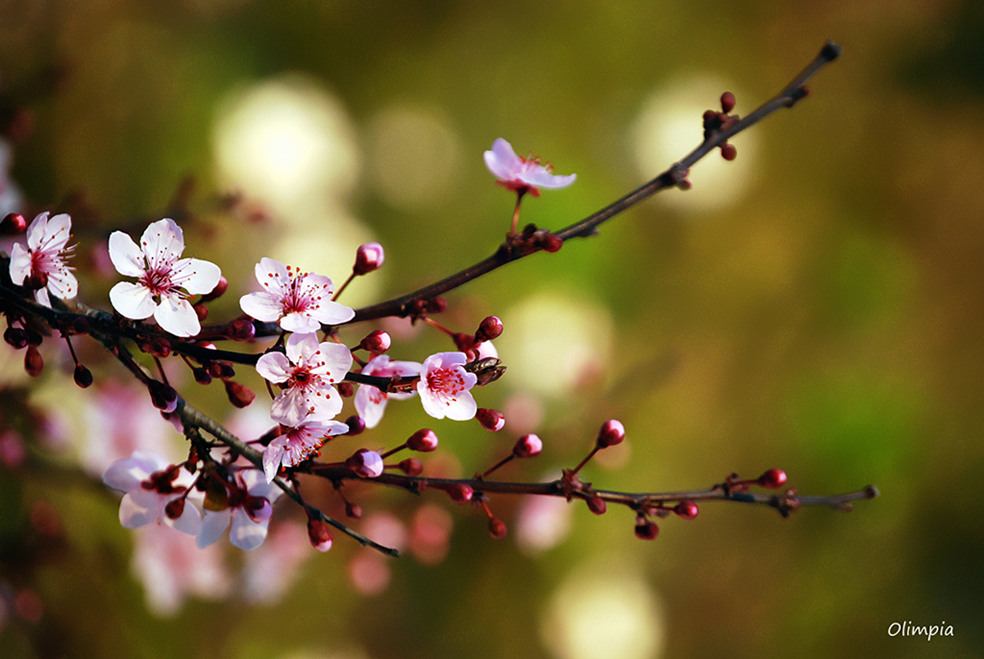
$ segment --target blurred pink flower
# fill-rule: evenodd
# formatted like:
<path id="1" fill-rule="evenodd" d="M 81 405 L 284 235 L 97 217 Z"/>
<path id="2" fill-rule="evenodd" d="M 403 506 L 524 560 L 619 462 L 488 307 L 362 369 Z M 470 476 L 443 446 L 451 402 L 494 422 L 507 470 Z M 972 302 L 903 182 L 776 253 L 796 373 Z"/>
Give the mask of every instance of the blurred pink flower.
<path id="1" fill-rule="evenodd" d="M 355 407 L 359 415 L 365 421 L 367 429 L 375 427 L 381 420 L 389 398 L 400 400 L 409 398 L 414 394 L 389 394 L 371 385 L 359 385 L 354 401 Z M 387 355 L 378 355 L 369 361 L 363 369 L 361 374 L 366 375 L 386 377 L 399 376 L 414 376 L 419 374 L 422 367 L 420 363 L 404 361 L 391 361 Z"/>
<path id="2" fill-rule="evenodd" d="M 285 383 L 286 387 L 275 399 L 271 411 L 271 418 L 287 426 L 296 426 L 311 412 L 328 419 L 340 413 L 343 404 L 341 396 L 333 386 L 345 377 L 352 364 L 352 353 L 343 345 L 331 342 L 318 343 L 316 333 L 294 333 L 287 339 L 285 355 L 279 352 L 269 352 L 259 358 L 256 368 L 260 375 L 270 382 L 277 384 Z"/>
<path id="3" fill-rule="evenodd" d="M 563 176 L 551 174 L 552 168 L 549 164 L 542 166 L 538 158 L 522 158 L 516 154 L 509 142 L 502 138 L 497 138 L 494 143 L 492 149 L 484 153 L 484 160 L 489 171 L 497 178 L 499 183 L 508 189 L 522 193 L 528 192 L 534 196 L 539 196 L 539 188 L 562 188 L 574 183 L 577 174 Z"/>
<path id="4" fill-rule="evenodd" d="M 160 455 L 143 451 L 134 451 L 130 458 L 118 461 L 109 466 L 103 476 L 104 483 L 110 487 L 125 492 L 120 508 L 119 517 L 124 528 L 135 528 L 147 525 L 167 525 L 190 535 L 197 535 L 201 525 L 201 517 L 197 508 L 187 500 L 185 493 L 195 478 L 183 468 L 179 468 Z"/>
<path id="5" fill-rule="evenodd" d="M 422 367 L 420 379 L 416 386 L 426 413 L 437 419 L 468 420 L 475 416 L 478 406 L 469 390 L 477 383 L 477 376 L 465 370 L 466 356 L 460 352 L 446 352 L 432 355 L 426 359 Z"/>
<path id="6" fill-rule="evenodd" d="M 273 505 L 282 492 L 279 487 L 266 481 L 257 469 L 247 469 L 237 473 L 235 477 L 235 487 L 229 491 L 229 504 L 224 510 L 216 511 L 205 509 L 201 526 L 197 536 L 197 543 L 200 548 L 204 548 L 216 541 L 231 525 L 230 542 L 235 546 L 245 551 L 250 551 L 260 546 L 266 538 Z"/>
<path id="7" fill-rule="evenodd" d="M 139 247 L 129 235 L 116 230 L 109 237 L 109 253 L 114 266 L 120 274 L 138 278 L 137 282 L 120 282 L 110 290 L 110 299 L 115 309 L 125 317 L 137 320 L 143 320 L 152 316 L 162 329 L 176 336 L 185 337 L 197 335 L 201 329 L 197 314 L 187 299 L 192 295 L 210 293 L 218 283 L 222 272 L 214 263 L 194 258 L 179 258 L 185 247 L 182 230 L 173 220 L 165 218 L 149 225 L 142 236 Z"/>
<path id="8" fill-rule="evenodd" d="M 78 283 L 66 261 L 73 254 L 75 246 L 67 246 L 71 231 L 71 218 L 66 214 L 55 215 L 49 219 L 49 213 L 44 212 L 35 217 L 27 230 L 27 246 L 26 250 L 19 242 L 14 244 L 11 251 L 9 268 L 11 280 L 18 285 L 28 284 L 34 291 L 35 298 L 39 303 L 51 307 L 48 293 L 60 299 L 74 298 L 78 292 Z"/>
<path id="9" fill-rule="evenodd" d="M 335 325 L 349 321 L 354 317 L 354 310 L 330 299 L 334 291 L 332 280 L 328 277 L 313 273 L 304 273 L 273 259 L 264 257 L 255 267 L 255 275 L 264 290 L 243 296 L 240 301 L 242 310 L 255 319 L 266 322 L 279 322 L 282 329 L 292 332 L 311 333 L 320 330 L 322 324 Z"/>

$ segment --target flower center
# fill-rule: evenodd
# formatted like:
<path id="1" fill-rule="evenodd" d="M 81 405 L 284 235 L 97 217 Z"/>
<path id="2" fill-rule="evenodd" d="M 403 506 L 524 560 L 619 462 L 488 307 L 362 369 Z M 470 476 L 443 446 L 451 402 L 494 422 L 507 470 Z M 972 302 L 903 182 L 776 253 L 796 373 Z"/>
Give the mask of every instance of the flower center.
<path id="1" fill-rule="evenodd" d="M 428 388 L 432 391 L 454 398 L 458 394 L 465 390 L 464 379 L 457 369 L 445 368 L 441 368 L 433 371 L 427 375 Z"/>

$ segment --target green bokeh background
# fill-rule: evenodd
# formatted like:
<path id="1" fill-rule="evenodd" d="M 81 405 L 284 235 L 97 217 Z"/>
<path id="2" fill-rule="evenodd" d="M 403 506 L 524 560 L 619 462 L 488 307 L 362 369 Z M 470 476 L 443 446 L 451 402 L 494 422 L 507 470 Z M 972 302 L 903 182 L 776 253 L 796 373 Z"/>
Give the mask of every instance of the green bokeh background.
<path id="1" fill-rule="evenodd" d="M 589 464 L 584 477 L 600 486 L 629 490 L 676 490 L 710 485 L 734 470 L 750 477 L 778 465 L 803 493 L 834 493 L 876 483 L 883 495 L 848 515 L 804 509 L 785 521 L 767 509 L 707 504 L 693 523 L 669 518 L 655 543 L 635 540 L 628 511 L 612 509 L 600 519 L 579 506 L 568 541 L 534 559 L 488 536 L 479 514 L 456 507 L 451 553 L 439 566 L 399 560 L 388 591 L 369 598 L 354 592 L 344 572 L 357 547 L 345 539 L 305 564 L 302 580 L 277 607 L 192 600 L 171 620 L 151 617 L 129 572 L 130 536 L 116 525 L 116 502 L 101 487 L 60 472 L 0 473 L 7 548 L 19 543 L 17 513 L 38 497 L 51 501 L 67 521 L 66 544 L 30 576 L 45 608 L 39 624 L 12 623 L 0 632 L 0 657 L 334 657 L 550 657 L 539 631 L 552 592 L 576 566 L 600 562 L 628 566 L 662 602 L 663 657 L 984 657 L 984 511 L 981 497 L 984 340 L 984 11 L 974 2 L 860 0 L 823 2 L 404 2 L 200 0 L 0 1 L 0 69 L 5 81 L 27 80 L 55 62 L 70 71 L 59 90 L 31 101 L 37 131 L 18 150 L 13 176 L 36 203 L 54 205 L 82 189 L 108 228 L 162 213 L 181 176 L 198 175 L 198 200 L 218 193 L 211 140 L 217 109 L 232 90 L 289 73 L 304 73 L 335 95 L 351 117 L 360 149 L 371 117 L 398 103 L 437 110 L 458 135 L 462 156 L 451 186 L 428 203 L 407 210 L 381 200 L 364 169 L 348 207 L 388 250 L 382 295 L 396 295 L 488 255 L 506 228 L 512 202 L 491 182 L 479 156 L 498 136 L 550 158 L 560 173 L 578 172 L 574 187 L 527 201 L 523 219 L 556 229 L 597 210 L 644 180 L 633 165 L 632 124 L 647 98 L 671 80 L 712 73 L 742 89 L 737 110 L 744 113 L 780 88 L 829 38 L 844 43 L 844 56 L 816 79 L 808 101 L 755 127 L 757 176 L 735 204 L 705 212 L 649 200 L 612 221 L 598 236 L 513 265 L 448 296 L 461 330 L 540 290 L 582 296 L 612 314 L 614 347 L 605 377 L 546 405 L 541 463 L 512 473 L 532 478 L 580 459 L 601 420 L 619 417 L 630 431 L 632 460 L 618 471 Z M 470 424 L 435 426 L 469 472 L 482 468 L 511 444 Z M 223 242 L 198 250 L 230 272 L 247 273 L 263 250 L 263 238 L 224 229 L 214 214 Z M 954 626 L 953 638 L 889 638 L 892 621 Z M 427 421 L 412 409 L 396 414 L 388 444 Z M 480 404 L 498 407 L 511 391 L 507 382 L 481 392 Z M 410 510 L 398 493 L 366 504 Z M 437 336 L 425 336 L 414 351 L 446 349 Z M 82 288 L 86 303 L 108 307 L 105 297 Z M 697 165 L 691 196 L 702 195 Z M 337 280 L 349 265 L 331 265 Z"/>

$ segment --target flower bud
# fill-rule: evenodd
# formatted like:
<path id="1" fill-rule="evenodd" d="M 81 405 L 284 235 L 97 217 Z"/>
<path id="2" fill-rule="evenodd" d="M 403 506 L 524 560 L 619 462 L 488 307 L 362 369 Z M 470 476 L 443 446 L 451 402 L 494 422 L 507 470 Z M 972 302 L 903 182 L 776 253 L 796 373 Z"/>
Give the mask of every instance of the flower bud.
<path id="1" fill-rule="evenodd" d="M 438 446 L 438 437 L 432 430 L 424 428 L 417 431 L 407 440 L 406 447 L 410 450 L 420 452 L 430 452 L 435 450 Z"/>
<path id="2" fill-rule="evenodd" d="M 352 384 L 348 382 L 341 382 L 336 385 L 336 389 L 343 398 L 351 398 L 354 394 L 354 388 Z"/>
<path id="3" fill-rule="evenodd" d="M 433 314 L 443 313 L 447 308 L 447 301 L 442 297 L 435 297 L 426 301 L 425 306 L 426 312 Z"/>
<path id="4" fill-rule="evenodd" d="M 398 464 L 398 468 L 404 473 L 409 476 L 417 476 L 423 473 L 423 464 L 419 458 L 411 457 L 402 461 Z"/>
<path id="5" fill-rule="evenodd" d="M 83 335 L 89 332 L 90 328 L 88 320 L 84 317 L 78 316 L 71 321 L 71 333 L 75 335 Z"/>
<path id="6" fill-rule="evenodd" d="M 17 213 L 10 213 L 5 216 L 0 224 L 0 233 L 7 235 L 17 235 L 23 233 L 27 227 L 27 221 L 25 217 Z"/>
<path id="7" fill-rule="evenodd" d="M 35 290 L 39 290 L 46 287 L 48 283 L 48 274 L 41 270 L 33 269 L 25 282 L 28 289 Z"/>
<path id="8" fill-rule="evenodd" d="M 659 535 L 659 529 L 656 523 L 644 518 L 638 518 L 636 522 L 635 531 L 636 537 L 646 540 L 653 540 Z"/>
<path id="9" fill-rule="evenodd" d="M 228 328 L 225 334 L 228 338 L 237 341 L 252 341 L 255 337 L 255 326 L 251 320 L 243 318 L 239 318 L 229 324 Z"/>
<path id="10" fill-rule="evenodd" d="M 364 275 L 377 269 L 383 265 L 384 261 L 384 251 L 382 246 L 374 241 L 360 246 L 357 251 L 356 261 L 353 270 L 354 274 L 359 275 Z"/>
<path id="11" fill-rule="evenodd" d="M 457 503 L 464 503 L 470 501 L 473 495 L 473 488 L 466 484 L 460 483 L 456 483 L 449 487 L 447 491 L 451 499 Z"/>
<path id="12" fill-rule="evenodd" d="M 726 161 L 733 161 L 737 156 L 737 150 L 735 146 L 727 142 L 720 145 L 720 149 L 721 155 Z"/>
<path id="13" fill-rule="evenodd" d="M 167 358 L 171 353 L 171 344 L 165 337 L 156 337 L 150 341 L 148 348 L 148 352 L 154 356 L 160 358 Z"/>
<path id="14" fill-rule="evenodd" d="M 542 442 L 538 436 L 534 434 L 528 434 L 521 437 L 516 443 L 513 450 L 513 455 L 519 458 L 527 458 L 537 456 L 542 450 Z"/>
<path id="15" fill-rule="evenodd" d="M 559 237 L 553 234 L 548 234 L 538 241 L 540 247 L 545 251 L 549 253 L 554 253 L 560 250 L 563 246 L 563 240 Z"/>
<path id="16" fill-rule="evenodd" d="M 206 385 L 212 382 L 212 377 L 206 369 L 202 367 L 196 367 L 192 369 L 194 380 L 200 384 Z"/>
<path id="17" fill-rule="evenodd" d="M 734 108 L 736 104 L 736 99 L 733 93 L 725 91 L 722 95 L 720 99 L 721 106 L 724 113 L 730 113 Z"/>
<path id="18" fill-rule="evenodd" d="M 4 333 L 4 341 L 16 349 L 22 349 L 28 345 L 27 332 L 21 328 L 12 326 L 8 326 Z"/>
<path id="19" fill-rule="evenodd" d="M 324 552 L 328 551 L 332 545 L 332 535 L 327 524 L 322 521 L 317 519 L 309 518 L 307 525 L 308 537 L 313 547 L 319 551 Z"/>
<path id="20" fill-rule="evenodd" d="M 777 489 L 783 486 L 787 480 L 787 476 L 783 470 L 773 468 L 766 471 L 757 479 L 757 482 L 760 486 L 772 489 Z"/>
<path id="21" fill-rule="evenodd" d="M 617 420 L 612 419 L 605 422 L 602 426 L 600 430 L 596 441 L 599 448 L 605 448 L 619 444 L 624 440 L 625 434 L 624 426 Z"/>
<path id="22" fill-rule="evenodd" d="M 360 449 L 346 460 L 345 465 L 359 476 L 365 478 L 375 478 L 382 474 L 384 468 L 383 461 L 379 453 L 366 449 Z"/>
<path id="23" fill-rule="evenodd" d="M 478 329 L 475 334 L 475 339 L 480 342 L 490 341 L 499 337 L 503 331 L 503 323 L 497 316 L 488 316 L 482 320 Z"/>
<path id="24" fill-rule="evenodd" d="M 230 402 L 237 408 L 244 408 L 250 405 L 255 398 L 255 393 L 250 389 L 244 385 L 227 379 L 224 383 L 227 396 Z"/>
<path id="25" fill-rule="evenodd" d="M 44 364 L 42 356 L 35 345 L 29 345 L 25 354 L 24 367 L 29 376 L 36 377 L 41 374 Z"/>
<path id="26" fill-rule="evenodd" d="M 81 388 L 88 388 L 93 382 L 93 377 L 91 372 L 88 368 L 81 364 L 77 364 L 75 368 L 73 377 L 76 384 Z"/>
<path id="27" fill-rule="evenodd" d="M 185 507 L 185 497 L 180 496 L 168 502 L 165 506 L 165 514 L 170 519 L 176 519 L 180 518 L 184 511 Z"/>
<path id="28" fill-rule="evenodd" d="M 392 343 L 390 335 L 386 332 L 382 330 L 375 330 L 366 336 L 359 345 L 357 349 L 364 349 L 372 353 L 380 354 L 385 352 L 390 348 Z"/>
<path id="29" fill-rule="evenodd" d="M 352 519 L 362 519 L 363 513 L 361 506 L 354 504 L 350 502 L 345 502 L 345 508 L 346 516 Z"/>
<path id="30" fill-rule="evenodd" d="M 495 539 L 501 539 L 506 537 L 508 532 L 507 526 L 499 519 L 494 517 L 489 520 L 488 527 L 491 537 Z"/>
<path id="31" fill-rule="evenodd" d="M 203 304 L 200 303 L 193 306 L 193 310 L 194 310 L 199 321 L 199 322 L 203 322 L 207 319 L 209 312 L 208 308 Z"/>
<path id="32" fill-rule="evenodd" d="M 32 346 L 39 346 L 43 341 L 43 335 L 39 332 L 29 327 L 25 327 L 25 331 L 28 344 Z"/>
<path id="33" fill-rule="evenodd" d="M 680 502 L 673 510 L 680 518 L 687 520 L 691 520 L 697 517 L 699 510 L 697 504 L 692 501 L 686 500 Z"/>
<path id="34" fill-rule="evenodd" d="M 484 408 L 479 408 L 476 414 L 476 418 L 486 430 L 494 432 L 501 430 L 505 424 L 505 418 L 503 414 L 497 410 Z"/>
<path id="35" fill-rule="evenodd" d="M 211 301 L 220 297 L 228 290 L 228 282 L 226 278 L 220 275 L 219 279 L 215 287 L 209 292 L 201 297 L 201 302 L 206 302 Z"/>
<path id="36" fill-rule="evenodd" d="M 600 496 L 592 496 L 585 500 L 588 507 L 591 512 L 597 515 L 604 514 L 607 510 L 607 504 Z"/>
<path id="37" fill-rule="evenodd" d="M 353 415 L 344 420 L 349 429 L 345 434 L 351 436 L 361 434 L 366 428 L 365 421 L 360 417 L 356 415 Z"/>
<path id="38" fill-rule="evenodd" d="M 168 385 L 156 380 L 152 380 L 147 384 L 151 399 L 153 404 L 156 408 L 165 412 L 172 412 L 176 409 L 177 393 L 173 388 Z"/>

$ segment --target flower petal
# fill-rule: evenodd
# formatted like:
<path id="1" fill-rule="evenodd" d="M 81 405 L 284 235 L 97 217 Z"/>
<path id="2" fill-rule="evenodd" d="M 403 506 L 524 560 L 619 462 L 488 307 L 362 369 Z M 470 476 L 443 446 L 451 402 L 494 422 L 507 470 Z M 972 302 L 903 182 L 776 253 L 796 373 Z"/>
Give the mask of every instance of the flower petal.
<path id="1" fill-rule="evenodd" d="M 195 258 L 188 258 L 177 261 L 173 267 L 171 277 L 174 285 L 183 288 L 189 293 L 194 295 L 210 293 L 218 283 L 221 276 L 221 271 L 219 267 L 211 262 Z"/>
<path id="2" fill-rule="evenodd" d="M 201 515 L 197 508 L 186 500 L 182 513 L 178 518 L 173 520 L 165 517 L 167 523 L 177 530 L 190 535 L 197 536 L 200 530 L 202 522 Z"/>
<path id="3" fill-rule="evenodd" d="M 273 481 L 280 469 L 286 443 L 286 438 L 281 436 L 272 440 L 263 453 L 263 465 L 265 478 L 269 484 Z"/>
<path id="4" fill-rule="evenodd" d="M 9 271 L 12 282 L 17 285 L 22 285 L 31 272 L 32 266 L 31 252 L 19 243 L 15 243 L 12 248 L 10 259 Z"/>
<path id="5" fill-rule="evenodd" d="M 162 296 L 161 301 L 154 313 L 154 318 L 162 329 L 178 337 L 190 337 L 198 334 L 201 329 L 197 314 L 189 302 L 178 294 L 174 293 Z"/>
<path id="6" fill-rule="evenodd" d="M 118 490 L 129 491 L 139 487 L 140 483 L 153 473 L 166 469 L 169 465 L 168 460 L 159 454 L 146 451 L 134 451 L 130 458 L 113 462 L 106 470 L 103 475 L 103 482 L 110 487 Z"/>
<path id="7" fill-rule="evenodd" d="M 283 308 L 279 298 L 265 291 L 247 294 L 241 297 L 240 301 L 240 305 L 243 311 L 254 319 L 265 322 L 274 322 L 280 319 Z"/>
<path id="8" fill-rule="evenodd" d="M 130 529 L 146 525 L 153 522 L 159 521 L 163 514 L 163 501 L 158 493 L 138 488 L 126 494 L 122 499 L 119 513 L 119 517 L 122 527 Z"/>
<path id="9" fill-rule="evenodd" d="M 204 548 L 218 540 L 229 526 L 231 518 L 231 512 L 229 508 L 221 511 L 212 511 L 206 510 L 196 538 L 198 548 Z"/>
<path id="10" fill-rule="evenodd" d="M 265 354 L 260 357 L 255 367 L 258 373 L 265 379 L 273 383 L 280 383 L 284 382 L 289 378 L 291 365 L 289 360 L 283 353 L 277 352 L 271 352 Z"/>
<path id="11" fill-rule="evenodd" d="M 163 265 L 173 263 L 178 260 L 184 248 L 183 230 L 170 218 L 164 218 L 149 225 L 141 237 L 141 247 L 146 258 L 149 270 L 157 270 Z"/>
<path id="12" fill-rule="evenodd" d="M 230 531 L 230 542 L 235 546 L 245 551 L 249 551 L 260 546 L 266 538 L 269 521 L 259 522 L 253 522 L 244 510 L 238 508 L 233 511 L 232 518 L 232 527 Z"/>
<path id="13" fill-rule="evenodd" d="M 48 220 L 42 239 L 41 247 L 46 251 L 53 252 L 61 251 L 66 246 L 71 234 L 71 219 L 69 215 L 63 213 L 54 216 Z"/>
<path id="14" fill-rule="evenodd" d="M 110 234 L 109 241 L 109 256 L 118 273 L 126 276 L 139 277 L 143 276 L 146 270 L 146 262 L 143 252 L 128 234 L 119 231 L 115 231 Z"/>
<path id="15" fill-rule="evenodd" d="M 321 329 L 321 322 L 311 313 L 307 311 L 299 312 L 295 311 L 287 314 L 280 318 L 280 323 L 281 328 L 287 331 L 297 333 L 314 333 Z"/>

